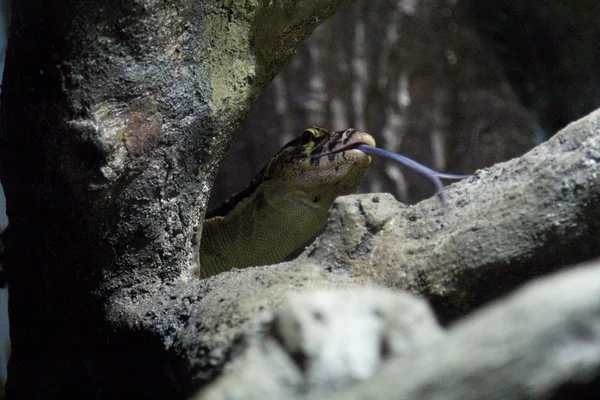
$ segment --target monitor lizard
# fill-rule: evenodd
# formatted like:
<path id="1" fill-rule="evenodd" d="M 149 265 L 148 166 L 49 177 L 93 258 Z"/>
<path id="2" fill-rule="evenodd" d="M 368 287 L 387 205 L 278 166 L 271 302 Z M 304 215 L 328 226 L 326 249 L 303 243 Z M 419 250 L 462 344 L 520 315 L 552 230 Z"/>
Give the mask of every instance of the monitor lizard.
<path id="1" fill-rule="evenodd" d="M 199 249 L 200 277 L 207 277 L 230 269 L 272 264 L 283 260 L 322 229 L 326 223 L 328 211 L 337 197 L 355 192 L 371 161 L 371 156 L 356 148 L 359 144 L 375 147 L 375 140 L 367 133 L 351 129 L 331 132 L 321 127 L 312 127 L 307 129 L 297 138 L 288 143 L 267 163 L 246 188 L 215 209 L 206 213 Z"/>

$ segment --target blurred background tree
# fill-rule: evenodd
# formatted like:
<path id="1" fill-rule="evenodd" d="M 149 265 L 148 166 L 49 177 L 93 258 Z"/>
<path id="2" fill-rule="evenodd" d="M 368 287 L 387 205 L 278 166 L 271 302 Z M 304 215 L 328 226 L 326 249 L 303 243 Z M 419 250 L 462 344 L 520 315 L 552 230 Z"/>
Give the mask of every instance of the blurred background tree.
<path id="1" fill-rule="evenodd" d="M 469 6 L 471 18 L 477 30 L 500 61 L 502 69 L 506 74 L 520 101 L 535 115 L 535 119 L 547 134 L 551 135 L 572 121 L 583 116 L 600 106 L 600 23 L 597 16 L 600 11 L 600 3 L 581 0 L 564 1 L 544 0 L 533 2 L 524 0 L 502 1 L 471 1 Z"/>
<path id="2" fill-rule="evenodd" d="M 437 0 L 403 1 L 380 0 L 376 1 L 359 1 L 320 26 L 264 93 L 250 115 L 213 188 L 211 205 L 215 206 L 243 187 L 278 149 L 307 126 L 320 125 L 337 130 L 353 127 L 374 134 L 380 147 L 399 152 L 437 169 L 457 173 L 467 173 L 520 155 L 570 122 L 599 107 L 600 27 L 596 18 L 600 5 L 578 0 L 567 4 L 556 0 L 545 0 L 540 2 L 514 1 Z M 435 193 L 429 181 L 386 161 L 375 160 L 360 190 L 390 192 L 403 202 L 414 203 Z"/>

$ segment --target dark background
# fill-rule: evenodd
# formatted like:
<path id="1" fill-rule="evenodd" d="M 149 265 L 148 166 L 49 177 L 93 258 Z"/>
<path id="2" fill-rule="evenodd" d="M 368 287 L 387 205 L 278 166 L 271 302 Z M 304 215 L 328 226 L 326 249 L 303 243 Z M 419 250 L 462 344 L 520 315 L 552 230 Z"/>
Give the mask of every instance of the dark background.
<path id="1" fill-rule="evenodd" d="M 320 26 L 262 95 L 243 128 L 213 188 L 211 207 L 215 206 L 242 188 L 280 147 L 311 124 L 337 130 L 353 127 L 372 133 L 380 147 L 399 152 L 437 169 L 457 173 L 467 173 L 522 154 L 572 121 L 589 113 L 600 105 L 600 24 L 596 17 L 600 12 L 600 3 L 576 0 L 566 3 L 554 0 L 530 1 L 430 1 L 405 2 L 385 1 L 359 1 Z M 404 202 L 414 203 L 433 194 L 434 190 L 429 181 L 384 160 L 375 160 L 360 191 L 389 192 Z"/>

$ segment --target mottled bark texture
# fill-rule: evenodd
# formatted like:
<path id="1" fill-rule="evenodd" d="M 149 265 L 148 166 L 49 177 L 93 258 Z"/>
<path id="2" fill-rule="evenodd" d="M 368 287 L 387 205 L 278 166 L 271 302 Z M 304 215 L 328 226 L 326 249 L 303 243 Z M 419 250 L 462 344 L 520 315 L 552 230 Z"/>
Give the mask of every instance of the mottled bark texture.
<path id="1" fill-rule="evenodd" d="M 231 363 L 223 374 L 194 398 L 198 400 L 220 400 L 234 398 L 248 400 L 352 399 L 361 400 L 435 399 L 478 400 L 598 400 L 600 388 L 600 259 L 590 263 L 535 280 L 507 296 L 497 300 L 444 329 L 438 325 L 425 299 L 388 289 L 317 290 L 290 294 L 271 319 L 262 319 L 267 328 L 253 338 L 245 351 Z"/>
<path id="2" fill-rule="evenodd" d="M 432 197 L 410 208 L 399 203 L 388 194 L 357 195 L 340 198 L 333 206 L 325 232 L 299 257 L 298 261 L 325 260 L 329 269 L 354 276 L 369 279 L 381 285 L 409 291 L 428 298 L 443 322 L 451 321 L 480 305 L 507 292 L 528 279 L 600 256 L 600 131 L 600 109 L 571 124 L 547 141 L 520 157 L 476 172 L 474 176 L 447 189 L 452 205 L 444 209 L 438 198 Z"/>
<path id="3" fill-rule="evenodd" d="M 317 124 L 333 129 L 352 127 L 366 131 L 373 135 L 381 147 L 402 153 L 440 170 L 465 174 L 520 155 L 535 145 L 534 125 L 513 91 L 499 63 L 475 30 L 469 17 L 469 1 L 424 0 L 420 1 L 359 1 L 319 27 L 261 96 L 242 128 L 243 133 L 227 157 L 213 188 L 210 205 L 216 205 L 243 187 L 273 154 L 304 127 Z M 428 180 L 391 162 L 376 159 L 361 187 L 363 192 L 390 192 L 405 203 L 414 203 L 432 195 L 432 186 Z M 242 162 L 248 165 L 240 168 Z"/>
<path id="4" fill-rule="evenodd" d="M 15 1 L 1 101 L 0 175 L 6 193 L 10 228 L 3 265 L 8 269 L 13 354 L 10 362 L 8 390 L 11 398 L 113 398 L 126 396 L 173 398 L 189 390 L 190 377 L 186 370 L 189 360 L 182 360 L 179 371 L 164 348 L 169 344 L 162 333 L 174 327 L 155 326 L 152 332 L 139 324 L 139 309 L 134 306 L 177 282 L 192 280 L 197 264 L 195 251 L 207 198 L 215 172 L 238 127 L 260 91 L 268 84 L 305 36 L 323 20 L 352 1 L 348 0 L 258 1 L 108 1 Z"/>

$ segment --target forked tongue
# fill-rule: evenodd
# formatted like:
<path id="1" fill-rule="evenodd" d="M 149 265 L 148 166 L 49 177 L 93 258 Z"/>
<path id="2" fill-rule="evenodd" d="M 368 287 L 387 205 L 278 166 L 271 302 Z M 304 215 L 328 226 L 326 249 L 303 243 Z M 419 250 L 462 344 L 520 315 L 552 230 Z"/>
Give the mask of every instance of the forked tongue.
<path id="1" fill-rule="evenodd" d="M 362 151 L 367 154 L 371 155 L 384 157 L 395 161 L 425 176 L 433 182 L 437 189 L 438 195 L 446 207 L 449 203 L 449 201 L 445 193 L 443 184 L 441 179 L 462 179 L 470 177 L 472 175 L 465 175 L 442 173 L 429 168 L 405 156 L 382 149 L 364 144 L 359 144 L 352 147 Z"/>

